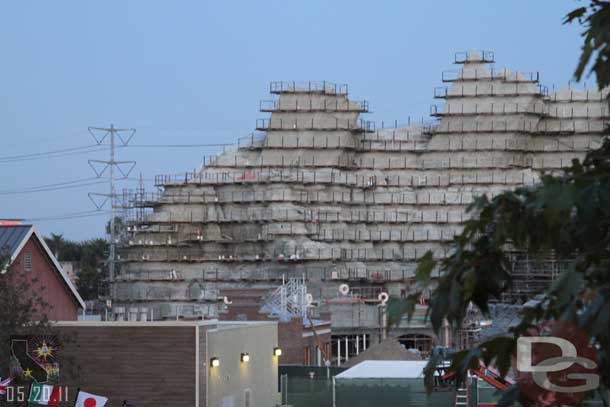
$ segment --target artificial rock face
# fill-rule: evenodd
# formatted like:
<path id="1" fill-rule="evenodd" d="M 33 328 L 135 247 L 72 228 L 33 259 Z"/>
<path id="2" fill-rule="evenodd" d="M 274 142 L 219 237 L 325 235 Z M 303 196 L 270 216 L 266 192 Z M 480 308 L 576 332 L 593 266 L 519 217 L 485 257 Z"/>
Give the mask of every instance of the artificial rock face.
<path id="1" fill-rule="evenodd" d="M 492 67 L 493 53 L 456 53 L 457 71 L 444 71 L 442 79 L 446 86 L 434 89 L 440 104 L 431 107 L 432 122 L 381 128 L 360 118 L 368 109 L 368 102 L 349 100 L 347 86 L 321 82 L 274 82 L 269 89 L 276 99 L 261 102 L 260 108 L 271 115 L 257 122 L 257 133 L 239 140 L 236 148 L 209 159 L 198 172 L 156 177 L 156 184 L 164 189 L 157 197 L 139 193 L 134 201 L 137 211 L 119 258 L 123 263 L 112 293 L 119 313 L 150 312 L 155 319 L 178 315 L 216 317 L 224 306 L 217 301 L 223 290 L 276 287 L 285 278 L 304 278 L 318 307 L 333 311 L 333 329 L 347 332 L 379 328 L 378 311 L 367 311 L 382 290 L 398 296 L 408 291 L 418 258 L 431 249 L 437 258 L 447 255 L 449 241 L 462 230 L 466 208 L 478 194 L 493 196 L 505 190 L 536 183 L 543 172 L 553 173 L 600 145 L 609 114 L 604 91 L 565 89 L 550 94 L 538 81 L 538 73 L 521 73 Z M 547 282 L 529 279 L 528 262 L 516 256 L 515 271 L 525 277 L 521 290 L 528 295 Z M 349 301 L 338 301 L 340 283 L 350 284 Z"/>

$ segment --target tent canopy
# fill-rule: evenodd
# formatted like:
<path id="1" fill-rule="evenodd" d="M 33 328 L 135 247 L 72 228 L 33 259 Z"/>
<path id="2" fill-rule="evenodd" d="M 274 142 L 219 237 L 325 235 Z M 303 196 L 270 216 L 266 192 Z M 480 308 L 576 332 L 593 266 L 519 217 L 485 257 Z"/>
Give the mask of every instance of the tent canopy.
<path id="1" fill-rule="evenodd" d="M 423 368 L 427 365 L 428 361 L 406 361 L 402 360 L 398 361 L 393 360 L 387 361 L 378 361 L 368 360 L 360 363 L 336 376 L 337 379 L 353 379 L 376 378 L 391 378 L 406 379 L 423 378 Z"/>

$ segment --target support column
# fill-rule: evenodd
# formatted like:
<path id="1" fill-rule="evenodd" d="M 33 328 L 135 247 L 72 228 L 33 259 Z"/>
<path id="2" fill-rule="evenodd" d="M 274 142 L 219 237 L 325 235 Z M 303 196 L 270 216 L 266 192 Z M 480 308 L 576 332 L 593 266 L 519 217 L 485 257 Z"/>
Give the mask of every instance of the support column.
<path id="1" fill-rule="evenodd" d="M 367 346 L 366 345 L 366 334 L 363 334 L 363 350 L 366 350 Z"/>
<path id="2" fill-rule="evenodd" d="M 341 366 L 341 342 L 340 338 L 337 338 L 337 366 Z"/>
<path id="3" fill-rule="evenodd" d="M 348 337 L 346 334 L 345 341 L 345 357 L 346 363 L 349 359 L 348 344 Z"/>
<path id="4" fill-rule="evenodd" d="M 356 336 L 356 355 L 359 355 L 359 339 L 360 335 L 358 333 Z"/>

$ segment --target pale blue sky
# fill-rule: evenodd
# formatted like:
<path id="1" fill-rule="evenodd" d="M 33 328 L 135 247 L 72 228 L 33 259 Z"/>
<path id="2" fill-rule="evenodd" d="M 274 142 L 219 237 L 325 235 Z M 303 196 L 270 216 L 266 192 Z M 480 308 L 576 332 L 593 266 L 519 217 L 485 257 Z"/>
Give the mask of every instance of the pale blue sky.
<path id="1" fill-rule="evenodd" d="M 7 160 L 3 157 L 83 146 L 92 143 L 86 127 L 114 125 L 138 128 L 133 144 L 174 144 L 231 142 L 253 130 L 258 113 L 258 100 L 268 98 L 268 83 L 273 80 L 324 80 L 349 83 L 351 98 L 368 100 L 372 111 L 369 120 L 405 121 L 408 116 L 419 117 L 428 114 L 435 86 L 441 85 L 441 71 L 452 68 L 454 52 L 475 48 L 495 51 L 497 66 L 527 71 L 540 71 L 543 84 L 565 86 L 572 75 L 580 49 L 580 28 L 561 25 L 564 14 L 581 3 L 570 0 L 391 1 L 321 0 L 297 1 L 124 1 L 49 1 L 3 0 L 0 9 L 0 217 L 35 218 L 94 210 L 86 192 L 104 192 L 105 185 L 23 194 L 13 194 L 24 187 L 55 184 L 94 176 L 87 164 L 87 158 L 104 159 L 107 153 L 96 152 L 25 161 Z M 195 168 L 203 155 L 215 152 L 210 148 L 169 149 L 136 147 L 119 151 L 119 159 L 137 159 L 137 171 L 149 179 L 160 173 L 175 173 Z M 104 217 L 98 217 L 39 222 L 38 226 L 44 233 L 57 232 L 75 240 L 103 235 Z M 121 184 L 135 188 L 135 181 Z"/>

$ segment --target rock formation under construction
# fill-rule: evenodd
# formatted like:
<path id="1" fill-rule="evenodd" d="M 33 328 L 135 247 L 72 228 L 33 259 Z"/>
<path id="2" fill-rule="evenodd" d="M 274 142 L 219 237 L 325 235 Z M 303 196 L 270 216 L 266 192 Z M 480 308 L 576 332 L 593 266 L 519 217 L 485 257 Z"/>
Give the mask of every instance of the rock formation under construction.
<path id="1" fill-rule="evenodd" d="M 120 251 L 121 269 L 112 283 L 113 309 L 118 318 L 217 317 L 228 305 L 218 299 L 236 289 L 251 289 L 255 296 L 273 290 L 285 279 L 304 279 L 313 298 L 314 312 L 330 311 L 335 343 L 349 343 L 348 354 L 363 342 L 377 342 L 383 334 L 382 291 L 399 297 L 408 293 L 418 258 L 430 249 L 438 259 L 447 255 L 450 240 L 462 230 L 466 207 L 479 195 L 494 196 L 502 191 L 538 182 L 543 172 L 555 172 L 600 145 L 609 115 L 605 91 L 566 89 L 551 92 L 539 82 L 539 73 L 526 73 L 494 68 L 493 52 L 456 53 L 457 70 L 442 72 L 444 86 L 433 89 L 439 104 L 431 106 L 431 122 L 383 127 L 360 118 L 368 111 L 369 102 L 349 100 L 347 86 L 325 82 L 272 82 L 269 89 L 274 99 L 261 101 L 259 110 L 270 115 L 257 121 L 255 134 L 239 140 L 235 148 L 208 159 L 199 171 L 155 177 L 160 193 L 134 193 L 128 231 Z M 553 259 L 534 263 L 521 254 L 514 253 L 514 272 L 517 282 L 509 302 L 528 297 L 547 284 L 564 266 Z M 427 350 L 431 341 L 430 328 L 417 316 L 426 311 L 422 304 L 415 319 L 390 331 L 408 346 Z M 340 284 L 349 284 L 349 293 L 340 293 Z"/>

